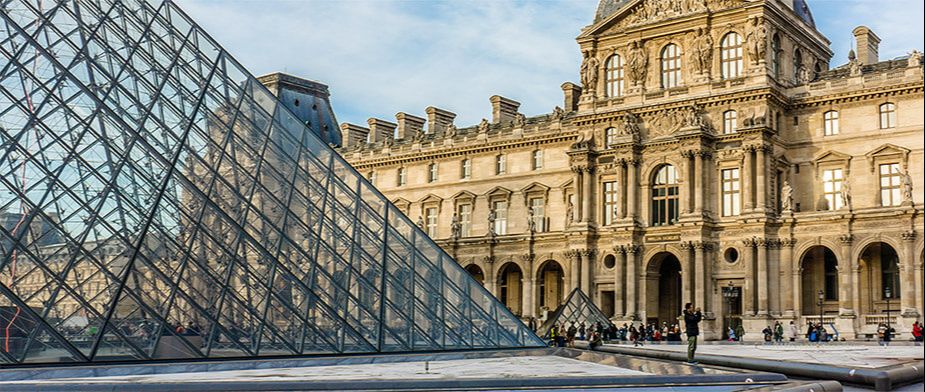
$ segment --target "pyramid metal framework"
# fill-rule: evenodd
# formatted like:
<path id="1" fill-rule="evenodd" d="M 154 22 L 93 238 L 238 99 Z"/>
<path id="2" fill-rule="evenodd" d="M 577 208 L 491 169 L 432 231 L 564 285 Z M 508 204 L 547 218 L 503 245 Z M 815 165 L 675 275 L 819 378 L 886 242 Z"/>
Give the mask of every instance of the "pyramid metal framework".
<path id="1" fill-rule="evenodd" d="M 574 289 L 565 300 L 564 303 L 557 308 L 538 329 L 537 335 L 547 338 L 551 329 L 554 325 L 564 325 L 567 329 L 573 322 L 576 327 L 582 323 L 589 327 L 599 322 L 605 327 L 609 326 L 611 322 L 584 292 L 579 289 Z"/>
<path id="2" fill-rule="evenodd" d="M 244 357 L 494 348 L 544 345 L 524 325 L 317 136 L 317 131 L 302 123 L 172 2 L 96 0 L 44 1 L 0 1 L 0 283 L 0 364 L 124 361 L 176 358 Z"/>

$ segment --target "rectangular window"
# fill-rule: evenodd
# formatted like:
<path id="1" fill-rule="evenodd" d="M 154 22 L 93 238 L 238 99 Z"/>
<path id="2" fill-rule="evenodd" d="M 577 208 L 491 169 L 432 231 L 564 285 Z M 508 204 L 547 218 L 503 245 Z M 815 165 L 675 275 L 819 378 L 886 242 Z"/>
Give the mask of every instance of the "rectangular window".
<path id="1" fill-rule="evenodd" d="M 507 234 L 508 206 L 507 201 L 496 201 L 492 204 L 492 208 L 495 213 L 494 232 L 498 235 L 503 235 Z"/>
<path id="2" fill-rule="evenodd" d="M 841 191 L 843 182 L 843 169 L 830 169 L 823 171 L 823 193 L 826 200 L 828 210 L 837 210 L 843 208 L 843 203 Z"/>
<path id="3" fill-rule="evenodd" d="M 604 147 L 610 147 L 616 144 L 617 133 L 617 129 L 613 127 L 610 127 L 605 130 L 605 136 L 606 146 Z"/>
<path id="4" fill-rule="evenodd" d="M 425 221 L 427 234 L 432 238 L 436 238 L 437 234 L 437 222 L 438 218 L 437 213 L 437 207 L 427 207 L 425 211 L 426 220 Z"/>
<path id="5" fill-rule="evenodd" d="M 829 111 L 824 114 L 824 136 L 830 136 L 839 134 L 839 113 L 836 111 Z"/>
<path id="6" fill-rule="evenodd" d="M 541 150 L 534 150 L 532 156 L 532 160 L 533 170 L 538 170 L 543 168 L 543 151 Z"/>
<path id="7" fill-rule="evenodd" d="M 460 237 L 469 237 L 471 232 L 472 210 L 472 204 L 462 204 L 458 206 L 458 216 L 460 227 Z"/>
<path id="8" fill-rule="evenodd" d="M 461 161 L 460 175 L 461 179 L 467 179 L 471 178 L 471 160 L 469 159 L 465 159 Z"/>
<path id="9" fill-rule="evenodd" d="M 886 103 L 881 105 L 880 106 L 880 128 L 885 129 L 892 128 L 896 126 L 896 114 L 895 105 L 892 103 Z"/>
<path id="10" fill-rule="evenodd" d="M 437 163 L 433 163 L 429 165 L 428 170 L 429 168 L 428 178 L 429 182 L 435 182 L 438 180 L 438 176 L 439 172 Z"/>
<path id="11" fill-rule="evenodd" d="M 603 182 L 603 207 L 602 211 L 603 215 L 603 221 L 604 225 L 609 225 L 613 224 L 618 215 L 617 206 L 617 183 L 614 181 Z"/>
<path id="12" fill-rule="evenodd" d="M 496 158 L 496 173 L 497 175 L 501 175 L 506 173 L 506 155 L 498 155 Z"/>
<path id="13" fill-rule="evenodd" d="M 372 172 L 369 172 L 368 177 L 369 182 L 374 186 L 376 185 L 377 175 L 378 174 L 374 171 L 370 171 Z"/>
<path id="14" fill-rule="evenodd" d="M 723 113 L 723 134 L 731 134 L 736 133 L 737 129 L 737 112 L 733 110 L 730 110 Z"/>
<path id="15" fill-rule="evenodd" d="M 530 207 L 533 213 L 533 222 L 536 232 L 545 232 L 545 200 L 539 197 L 535 197 L 530 199 Z"/>
<path id="16" fill-rule="evenodd" d="M 723 216 L 736 216 L 740 214 L 741 197 L 740 180 L 740 170 L 737 168 L 733 169 L 726 169 L 722 170 L 722 193 L 723 191 L 722 206 Z"/>
<path id="17" fill-rule="evenodd" d="M 396 182 L 398 186 L 402 186 L 406 184 L 406 169 L 404 168 L 399 168 L 397 174 L 397 178 Z"/>
<path id="18" fill-rule="evenodd" d="M 897 162 L 890 164 L 883 164 L 879 165 L 881 200 L 882 206 L 898 206 L 902 204 L 901 189 L 901 179 L 900 166 Z"/>

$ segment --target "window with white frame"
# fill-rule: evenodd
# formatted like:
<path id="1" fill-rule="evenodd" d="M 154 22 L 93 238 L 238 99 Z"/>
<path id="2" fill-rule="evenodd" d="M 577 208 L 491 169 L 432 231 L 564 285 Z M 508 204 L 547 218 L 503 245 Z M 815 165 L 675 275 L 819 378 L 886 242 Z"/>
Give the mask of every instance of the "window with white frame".
<path id="1" fill-rule="evenodd" d="M 467 179 L 471 178 L 471 160 L 467 158 L 468 159 L 464 159 L 461 161 L 460 170 L 460 178 L 463 179 Z"/>
<path id="2" fill-rule="evenodd" d="M 836 169 L 829 169 L 823 170 L 823 193 L 829 210 L 837 210 L 844 207 L 842 197 L 842 187 L 844 179 L 843 169 L 838 168 Z"/>
<path id="3" fill-rule="evenodd" d="M 538 170 L 543 168 L 543 151 L 541 150 L 534 150 L 532 153 L 532 169 L 534 170 Z"/>
<path id="4" fill-rule="evenodd" d="M 500 235 L 507 234 L 508 208 L 508 202 L 505 200 L 500 200 L 492 202 L 492 209 L 495 213 L 494 230 L 495 234 Z"/>
<path id="5" fill-rule="evenodd" d="M 536 232 L 546 232 L 545 223 L 545 199 L 541 197 L 533 197 L 529 199 L 529 204 L 533 215 L 532 219 Z"/>
<path id="6" fill-rule="evenodd" d="M 901 190 L 902 176 L 899 163 L 892 163 L 888 164 L 883 164 L 879 165 L 880 188 L 881 196 L 881 205 L 886 207 L 891 206 L 899 206 L 902 202 Z"/>
<path id="7" fill-rule="evenodd" d="M 736 168 L 722 170 L 722 206 L 723 216 L 736 216 L 740 214 L 741 196 L 740 169 Z"/>
<path id="8" fill-rule="evenodd" d="M 495 167 L 496 175 L 501 175 L 506 173 L 507 165 L 506 155 L 502 154 L 496 156 Z"/>
<path id="9" fill-rule="evenodd" d="M 736 133 L 737 129 L 737 112 L 734 110 L 728 110 L 723 113 L 723 134 L 731 134 Z"/>
<path id="10" fill-rule="evenodd" d="M 396 182 L 397 186 L 402 186 L 406 184 L 406 168 L 402 167 L 399 167 L 397 171 L 397 175 Z"/>
<path id="11" fill-rule="evenodd" d="M 721 53 L 722 75 L 722 79 L 730 79 L 740 77 L 743 69 L 743 50 L 742 39 L 740 35 L 734 32 L 730 32 L 724 36 L 721 42 Z"/>
<path id="12" fill-rule="evenodd" d="M 830 136 L 839 134 L 839 111 L 831 110 L 824 113 L 824 136 Z"/>
<path id="13" fill-rule="evenodd" d="M 680 206 L 678 181 L 675 167 L 671 165 L 663 165 L 657 171 L 653 177 L 652 188 L 652 198 L 651 202 L 652 224 L 654 226 L 672 225 L 677 223 L 679 215 L 679 206 Z"/>
<path id="14" fill-rule="evenodd" d="M 617 181 L 608 181 L 603 183 L 603 209 L 602 207 L 603 221 L 604 225 L 610 225 L 614 223 L 618 215 L 617 206 Z"/>
<path id="15" fill-rule="evenodd" d="M 892 103 L 885 103 L 879 106 L 880 120 L 880 128 L 885 129 L 892 128 L 896 126 L 896 114 L 895 105 Z"/>
<path id="16" fill-rule="evenodd" d="M 606 97 L 619 97 L 623 95 L 624 81 L 624 68 L 622 58 L 619 54 L 614 54 L 609 57 L 605 64 L 605 75 Z"/>
<path id="17" fill-rule="evenodd" d="M 604 147 L 610 147 L 616 144 L 617 133 L 617 129 L 613 127 L 610 127 L 605 129 L 605 138 L 606 146 Z"/>
<path id="18" fill-rule="evenodd" d="M 427 234 L 432 238 L 436 238 L 437 234 L 438 208 L 434 207 L 429 207 L 425 209 L 425 224 Z"/>
<path id="19" fill-rule="evenodd" d="M 681 81 L 681 51 L 678 45 L 672 43 L 665 46 L 661 52 L 661 84 L 662 88 L 671 88 L 679 86 Z"/>
<path id="20" fill-rule="evenodd" d="M 460 237 L 469 237 L 471 232 L 472 212 L 472 204 L 460 204 L 458 207 L 458 216 L 460 227 Z"/>
<path id="21" fill-rule="evenodd" d="M 431 163 L 428 167 L 428 182 L 434 182 L 438 181 L 438 176 L 439 172 L 438 165 L 435 161 L 434 163 Z"/>

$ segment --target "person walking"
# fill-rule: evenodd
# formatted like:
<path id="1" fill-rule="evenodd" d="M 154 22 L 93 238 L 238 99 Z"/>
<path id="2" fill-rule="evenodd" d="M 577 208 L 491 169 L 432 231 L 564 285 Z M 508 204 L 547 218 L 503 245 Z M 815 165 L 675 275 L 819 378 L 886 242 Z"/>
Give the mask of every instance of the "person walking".
<path id="1" fill-rule="evenodd" d="M 790 335 L 790 342 L 795 342 L 799 334 L 799 329 L 796 325 L 794 321 L 790 321 L 789 329 Z"/>
<path id="2" fill-rule="evenodd" d="M 912 332 L 913 338 L 916 346 L 920 346 L 923 341 L 923 330 L 921 322 L 916 321 L 913 325 Z"/>
<path id="3" fill-rule="evenodd" d="M 883 338 L 883 344 L 884 348 L 889 346 L 892 339 L 892 335 L 895 333 L 895 329 L 890 326 L 891 325 L 886 325 L 885 328 Z"/>
<path id="4" fill-rule="evenodd" d="M 694 361 L 695 353 L 697 346 L 697 341 L 699 334 L 699 324 L 702 319 L 702 314 L 699 307 L 694 310 L 692 303 L 685 303 L 683 314 L 685 323 L 686 333 L 688 337 L 688 347 L 687 356 L 689 364 L 698 364 Z"/>
<path id="5" fill-rule="evenodd" d="M 781 344 L 783 343 L 784 331 L 783 326 L 778 320 L 775 325 L 774 334 L 774 339 L 776 344 Z"/>

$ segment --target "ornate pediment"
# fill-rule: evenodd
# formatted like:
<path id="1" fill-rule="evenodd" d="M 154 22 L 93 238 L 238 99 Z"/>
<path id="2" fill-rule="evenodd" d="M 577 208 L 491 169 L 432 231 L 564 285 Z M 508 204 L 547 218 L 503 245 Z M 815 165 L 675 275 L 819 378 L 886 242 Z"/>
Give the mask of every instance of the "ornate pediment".
<path id="1" fill-rule="evenodd" d="M 513 192 L 505 187 L 497 186 L 485 193 L 485 196 L 490 197 L 488 198 L 494 197 L 498 197 L 509 198 Z"/>
<path id="2" fill-rule="evenodd" d="M 709 122 L 702 107 L 698 105 L 689 105 L 682 107 L 669 109 L 651 114 L 645 118 L 647 134 L 648 139 L 653 139 L 670 136 L 683 129 L 708 133 L 712 133 L 712 127 Z"/>
<path id="3" fill-rule="evenodd" d="M 871 172 L 875 172 L 878 162 L 893 161 L 900 163 L 904 170 L 908 164 L 908 157 L 911 151 L 909 149 L 888 143 L 886 143 L 865 154 L 865 157 L 869 164 Z"/>
<path id="4" fill-rule="evenodd" d="M 587 36 L 604 34 L 612 32 L 619 32 L 627 28 L 695 14 L 735 7 L 742 4 L 744 0 L 640 0 L 626 1 L 602 0 L 594 25 L 580 36 Z M 604 12 L 610 13 L 605 17 Z"/>
<path id="5" fill-rule="evenodd" d="M 818 176 L 820 166 L 833 165 L 841 166 L 845 170 L 846 176 L 850 168 L 850 162 L 853 156 L 832 150 L 821 152 L 813 161 L 813 165 Z"/>

